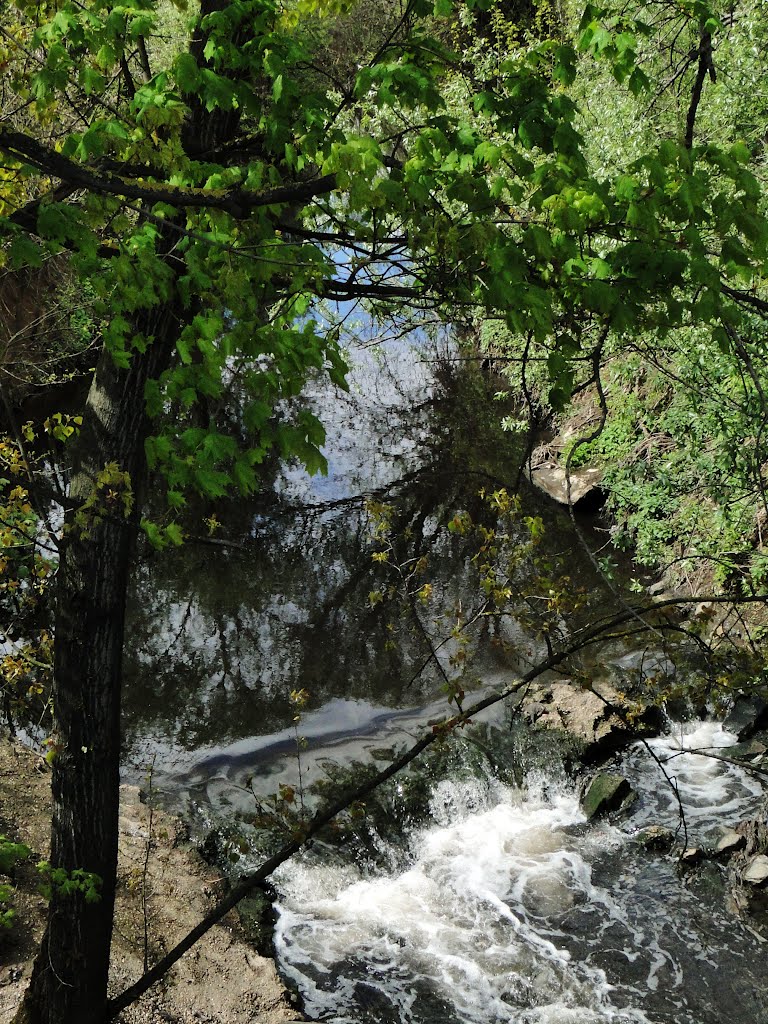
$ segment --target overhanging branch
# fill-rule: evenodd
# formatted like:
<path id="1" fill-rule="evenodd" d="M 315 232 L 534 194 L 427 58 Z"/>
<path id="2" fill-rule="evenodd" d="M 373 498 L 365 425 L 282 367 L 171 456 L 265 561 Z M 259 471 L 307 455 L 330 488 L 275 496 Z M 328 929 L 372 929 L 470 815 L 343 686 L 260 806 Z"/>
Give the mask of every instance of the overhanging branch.
<path id="1" fill-rule="evenodd" d="M 334 173 L 312 179 L 280 186 L 260 192 L 253 192 L 238 188 L 226 190 L 186 189 L 160 185 L 154 185 L 110 173 L 99 173 L 50 149 L 31 137 L 0 125 L 0 151 L 72 186 L 105 195 L 111 195 L 153 203 L 165 203 L 180 208 L 205 208 L 225 211 L 237 219 L 245 217 L 250 211 L 267 206 L 306 202 L 318 196 L 330 194 L 337 187 Z"/>

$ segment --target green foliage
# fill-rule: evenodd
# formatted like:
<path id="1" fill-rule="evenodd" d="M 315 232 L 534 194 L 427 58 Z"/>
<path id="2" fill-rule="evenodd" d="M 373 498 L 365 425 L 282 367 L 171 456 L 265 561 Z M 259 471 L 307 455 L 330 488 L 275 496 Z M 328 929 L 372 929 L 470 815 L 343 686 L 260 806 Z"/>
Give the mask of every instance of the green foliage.
<path id="1" fill-rule="evenodd" d="M 106 518 L 125 520 L 129 517 L 133 507 L 134 497 L 130 476 L 119 468 L 116 463 L 109 463 L 98 475 L 93 484 L 91 492 L 86 500 L 77 511 L 74 518 L 74 528 L 79 530 L 81 536 L 88 537 L 93 529 Z"/>
<path id="2" fill-rule="evenodd" d="M 40 888 L 41 892 L 46 899 L 51 899 L 54 893 L 60 896 L 81 895 L 86 903 L 96 903 L 101 899 L 100 892 L 103 880 L 96 874 L 80 869 L 75 869 L 68 871 L 62 868 L 53 868 L 48 861 L 42 861 L 37 864 L 37 869 L 42 879 Z"/>
<path id="3" fill-rule="evenodd" d="M 763 398 L 766 381 L 762 359 L 765 331 L 757 322 L 750 337 L 743 333 L 738 352 L 713 346 L 703 331 L 679 336 L 664 348 L 645 353 L 643 349 L 615 366 L 608 385 L 609 405 L 608 419 L 599 439 L 579 450 L 579 459 L 603 465 L 619 541 L 635 548 L 639 560 L 648 564 L 675 563 L 678 578 L 696 579 L 705 563 L 712 564 L 715 578 L 738 594 L 743 586 L 747 593 L 762 586 L 765 574 L 762 550 L 764 467 L 768 456 L 762 431 L 767 412 Z M 755 374 L 745 373 L 745 359 Z"/>
<path id="4" fill-rule="evenodd" d="M 10 930 L 13 926 L 14 920 L 16 915 L 13 907 L 3 907 L 10 901 L 12 894 L 12 888 L 4 884 L 0 884 L 0 935 L 5 931 Z"/>
<path id="5" fill-rule="evenodd" d="M 52 868 L 49 862 L 41 861 L 35 866 L 41 879 L 40 890 L 45 899 L 50 899 L 54 892 L 60 895 L 68 895 L 81 894 L 86 902 L 93 903 L 99 900 L 102 881 L 97 875 L 78 869 L 69 872 L 60 868 Z M 17 865 L 29 859 L 31 852 L 30 848 L 24 844 L 12 842 L 0 834 L 0 875 L 12 875 Z M 9 930 L 13 925 L 16 913 L 12 906 L 3 906 L 12 900 L 14 890 L 12 885 L 0 883 L 0 930 Z"/>
<path id="6" fill-rule="evenodd" d="M 146 454 L 178 505 L 190 490 L 212 499 L 253 490 L 268 452 L 302 460 L 311 471 L 323 470 L 322 431 L 306 414 L 278 423 L 275 414 L 312 373 L 327 372 L 337 384 L 345 372 L 332 326 L 315 312 L 318 298 L 362 294 L 384 301 L 400 297 L 382 272 L 381 243 L 394 244 L 408 300 L 492 310 L 514 335 L 528 336 L 547 353 L 551 404 L 564 406 L 578 377 L 578 358 L 604 328 L 620 339 L 642 329 L 664 334 L 684 323 L 732 322 L 735 313 L 722 294 L 721 279 L 739 281 L 761 260 L 766 238 L 748 149 L 707 143 L 693 153 L 666 137 L 616 169 L 591 166 L 579 125 L 579 100 L 591 72 L 578 52 L 598 55 L 631 96 L 645 85 L 639 62 L 649 27 L 630 15 L 589 7 L 576 47 L 560 23 L 543 39 L 501 37 L 501 7 L 489 5 L 496 40 L 488 52 L 455 54 L 442 42 L 441 21 L 455 17 L 449 6 L 414 2 L 385 45 L 333 89 L 309 73 L 299 6 L 286 13 L 263 0 L 201 13 L 199 45 L 170 54 L 156 41 L 160 12 L 152 0 L 133 8 L 61 6 L 38 22 L 32 38 L 42 55 L 41 68 L 14 86 L 31 97 L 41 124 L 61 108 L 65 86 L 76 82 L 87 117 L 67 127 L 56 166 L 58 177 L 93 181 L 84 199 L 44 198 L 33 234 L 7 216 L 0 224 L 8 258 L 19 265 L 65 249 L 78 273 L 94 290 L 105 344 L 121 368 L 155 342 L 150 329 L 136 329 L 138 314 L 175 303 L 180 315 L 175 357 L 146 388 L 147 408 L 159 422 Z M 221 153 L 200 153 L 186 132 L 193 115 L 221 125 L 230 113 L 238 118 L 237 144 Z M 218 433 L 210 410 L 222 407 L 234 379 L 246 406 L 241 437 Z M 28 178 L 55 156 L 30 158 L 31 147 L 4 135 L 0 144 Z M 147 44 L 152 74 L 137 64 L 139 39 Z M 678 16 L 698 24 L 704 16 L 698 9 Z M 332 5 L 317 14 L 339 16 L 346 7 Z"/>
<path id="7" fill-rule="evenodd" d="M 40 460 L 26 446 L 36 440 L 30 423 L 23 426 L 24 443 L 0 436 L 0 607 L 3 611 L 5 649 L 0 660 L 0 695 L 7 724 L 13 727 L 15 717 L 27 721 L 40 718 L 46 707 L 52 668 L 52 638 L 49 606 L 52 583 L 55 579 L 57 562 L 47 529 L 33 509 L 28 488 L 30 473 L 36 471 Z"/>
<path id="8" fill-rule="evenodd" d="M 724 7 L 698 3 L 674 9 L 655 3 L 617 7 L 589 4 L 572 32 L 579 49 L 575 75 L 562 82 L 577 111 L 574 121 L 588 171 L 577 186 L 568 183 L 538 203 L 545 216 L 531 219 L 529 209 L 518 227 L 509 229 L 553 292 L 550 330 L 543 334 L 535 320 L 475 319 L 484 348 L 509 358 L 510 389 L 522 393 L 535 417 L 566 416 L 571 395 L 577 387 L 597 405 L 594 375 L 597 365 L 607 401 L 605 426 L 589 446 L 576 445 L 573 467 L 590 462 L 602 466 L 618 542 L 634 547 L 645 564 L 671 564 L 678 579 L 693 588 L 712 577 L 735 593 L 754 593 L 765 577 L 763 542 L 765 510 L 766 420 L 764 263 L 768 236 L 764 195 L 764 99 L 751 88 L 749 77 L 755 34 L 761 39 L 766 29 L 758 5 L 747 3 L 732 21 Z M 663 85 L 669 67 L 675 67 L 674 90 Z M 703 66 L 705 75 L 698 99 L 693 86 Z M 586 397 L 581 396 L 575 423 L 584 412 Z"/>
<path id="9" fill-rule="evenodd" d="M 547 366 L 546 402 L 561 410 L 582 375 L 585 355 L 604 331 L 619 342 L 643 332 L 660 339 L 683 327 L 733 328 L 741 314 L 722 288 L 750 284 L 768 242 L 751 146 L 710 137 L 689 150 L 673 132 L 629 146 L 611 162 L 594 160 L 594 132 L 585 132 L 586 98 L 608 74 L 628 115 L 654 70 L 649 48 L 660 6 L 615 10 L 588 4 L 577 34 L 539 7 L 512 18 L 499 4 L 479 5 L 465 16 L 493 27 L 482 47 L 456 55 L 442 41 L 455 14 L 451 6 L 414 2 L 386 45 L 332 88 L 306 70 L 324 18 L 345 18 L 345 4 L 315 7 L 310 30 L 298 30 L 307 13 L 299 3 L 286 12 L 263 0 L 201 13 L 201 46 L 168 51 L 156 38 L 161 13 L 153 0 L 132 8 L 61 6 L 36 22 L 31 40 L 43 56 L 39 70 L 13 80 L 18 93 L 30 96 L 41 125 L 61 107 L 65 87 L 76 82 L 88 122 L 67 126 L 58 177 L 88 173 L 95 183 L 83 201 L 45 197 L 32 234 L 4 216 L 5 258 L 18 266 L 66 249 L 80 277 L 94 290 L 105 345 L 122 368 L 154 342 L 151 332 L 134 327 L 139 313 L 176 303 L 182 313 L 174 358 L 146 388 L 147 408 L 159 423 L 146 448 L 149 465 L 166 479 L 170 503 L 179 508 L 189 491 L 214 499 L 258 487 L 259 468 L 271 451 L 322 472 L 322 429 L 305 413 L 282 423 L 274 415 L 318 371 L 340 383 L 345 371 L 329 321 L 315 315 L 318 298 L 344 294 L 342 266 L 358 293 L 388 299 L 380 261 L 381 239 L 401 239 L 395 255 L 413 269 L 402 283 L 412 302 L 432 299 L 493 312 L 514 338 L 529 338 Z M 236 114 L 241 145 L 224 154 L 198 152 L 185 130 L 197 109 L 215 122 Z M 700 3 L 676 12 L 680 40 L 723 33 L 717 12 Z M 225 404 L 231 380 L 236 380 L 244 409 L 241 437 L 218 431 L 210 411 Z M 0 141 L 20 174 L 32 179 L 45 157 L 25 163 L 28 148 Z M 329 182 L 304 201 L 306 178 Z M 143 40 L 152 72 L 140 66 L 136 41 Z M 177 543 L 160 525 L 152 543 Z M 270 189 L 275 202 L 259 200 Z"/>
<path id="10" fill-rule="evenodd" d="M 26 845 L 19 843 L 15 843 L 9 840 L 4 836 L 0 834 L 0 874 L 6 875 L 10 875 L 18 863 L 28 858 L 30 854 L 30 850 Z"/>
<path id="11" fill-rule="evenodd" d="M 446 697 L 461 711 L 467 690 L 474 686 L 468 670 L 470 648 L 476 631 L 490 620 L 498 623 L 504 616 L 512 616 L 528 636 L 551 641 L 560 636 L 565 616 L 573 615 L 583 605 L 584 593 L 556 561 L 547 555 L 541 545 L 546 530 L 540 517 L 523 515 L 519 497 L 502 488 L 491 491 L 480 489 L 476 508 L 458 510 L 445 524 L 445 532 L 466 554 L 474 570 L 478 601 L 466 607 L 463 602 L 440 613 L 434 607 L 439 594 L 429 575 L 429 559 L 425 556 L 401 559 L 398 554 L 402 540 L 392 507 L 374 502 L 368 504 L 373 565 L 383 582 L 369 594 L 369 604 L 387 615 L 392 635 L 398 616 L 415 617 L 436 661 L 442 649 L 441 669 Z"/>
<path id="12" fill-rule="evenodd" d="M 0 875 L 12 875 L 17 864 L 27 859 L 31 851 L 26 845 L 12 842 L 0 834 Z M 13 895 L 13 886 L 5 883 L 0 883 L 0 936 L 12 928 L 16 917 L 16 910 L 10 905 Z"/>

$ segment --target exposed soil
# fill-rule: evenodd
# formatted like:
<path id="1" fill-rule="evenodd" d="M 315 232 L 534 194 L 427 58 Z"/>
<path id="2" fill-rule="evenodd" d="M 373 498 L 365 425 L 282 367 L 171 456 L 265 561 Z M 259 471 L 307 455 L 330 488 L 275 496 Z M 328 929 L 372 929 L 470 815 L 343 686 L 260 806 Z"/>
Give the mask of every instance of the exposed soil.
<path id="1" fill-rule="evenodd" d="M 201 919 L 223 892 L 224 882 L 188 842 L 184 823 L 156 809 L 151 812 L 141 801 L 136 787 L 123 787 L 121 798 L 119 879 L 115 925 L 113 934 L 111 988 L 115 995 L 143 974 L 146 908 L 148 962 L 153 964 Z M 232 913 L 210 931 L 173 968 L 164 980 L 118 1018 L 125 1024 L 255 1024 L 269 1024 L 302 1019 L 278 977 L 273 962 L 260 956 L 244 941 L 236 915 Z M 31 752 L 0 737 L 0 833 L 33 849 L 32 863 L 45 858 L 50 826 L 50 779 L 47 766 Z M 14 878 L 17 917 L 9 936 L 0 935 L 0 1024 L 9 1023 L 23 994 L 43 927 L 46 903 L 37 890 L 38 876 L 31 864 L 19 866 Z"/>

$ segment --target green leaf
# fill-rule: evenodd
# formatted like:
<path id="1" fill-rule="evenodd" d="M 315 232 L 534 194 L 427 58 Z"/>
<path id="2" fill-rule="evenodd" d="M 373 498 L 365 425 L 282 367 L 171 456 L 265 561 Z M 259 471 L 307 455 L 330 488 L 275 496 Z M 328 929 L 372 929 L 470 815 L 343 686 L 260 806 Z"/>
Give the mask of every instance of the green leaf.
<path id="1" fill-rule="evenodd" d="M 140 524 L 150 544 L 155 548 L 160 550 L 165 546 L 165 542 L 159 526 L 155 523 L 143 517 Z"/>
<path id="2" fill-rule="evenodd" d="M 176 58 L 174 62 L 173 71 L 174 77 L 181 93 L 193 93 L 197 88 L 200 82 L 200 70 L 194 57 L 189 53 L 181 53 Z"/>
<path id="3" fill-rule="evenodd" d="M 26 236 L 17 236 L 12 240 L 8 250 L 8 257 L 12 269 L 17 270 L 23 267 L 31 267 L 36 268 L 41 266 L 43 262 L 43 251 L 39 245 Z"/>
<path id="4" fill-rule="evenodd" d="M 177 546 L 181 546 L 184 542 L 184 534 L 178 523 L 170 523 L 165 528 L 165 535 L 172 545 Z"/>
<path id="5" fill-rule="evenodd" d="M 183 508 L 186 504 L 186 500 L 182 492 L 175 489 L 169 489 L 166 494 L 166 499 L 170 508 L 177 510 Z"/>
<path id="6" fill-rule="evenodd" d="M 636 66 L 631 73 L 627 83 L 629 89 L 633 96 L 638 97 L 642 92 L 647 92 L 650 88 L 650 81 L 648 77 L 641 68 Z"/>

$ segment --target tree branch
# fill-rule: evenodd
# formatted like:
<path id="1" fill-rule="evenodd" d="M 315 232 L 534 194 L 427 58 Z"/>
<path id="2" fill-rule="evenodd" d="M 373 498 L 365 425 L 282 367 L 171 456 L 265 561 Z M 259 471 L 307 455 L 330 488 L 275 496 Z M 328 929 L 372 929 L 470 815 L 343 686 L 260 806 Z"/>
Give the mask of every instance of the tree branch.
<path id="1" fill-rule="evenodd" d="M 697 72 L 693 87 L 686 120 L 686 128 L 684 144 L 687 149 L 691 149 L 693 145 L 693 137 L 697 112 L 700 101 L 705 77 L 709 74 L 712 80 L 715 81 L 715 72 L 712 57 L 712 37 L 710 32 L 704 31 L 701 36 L 698 52 L 698 63 Z"/>
<path id="2" fill-rule="evenodd" d="M 70 185 L 98 193 L 140 200 L 150 203 L 164 203 L 181 208 L 207 208 L 223 210 L 237 219 L 245 217 L 250 211 L 267 206 L 301 202 L 332 192 L 336 186 L 336 176 L 332 174 L 259 192 L 247 191 L 239 188 L 227 190 L 184 189 L 138 182 L 113 174 L 100 174 L 48 148 L 29 136 L 0 126 L 0 151 L 33 166 L 42 172 L 59 178 Z"/>
<path id="3" fill-rule="evenodd" d="M 721 291 L 735 301 L 752 307 L 764 315 L 768 314 L 768 302 L 751 293 L 732 288 L 724 284 L 721 284 Z"/>

